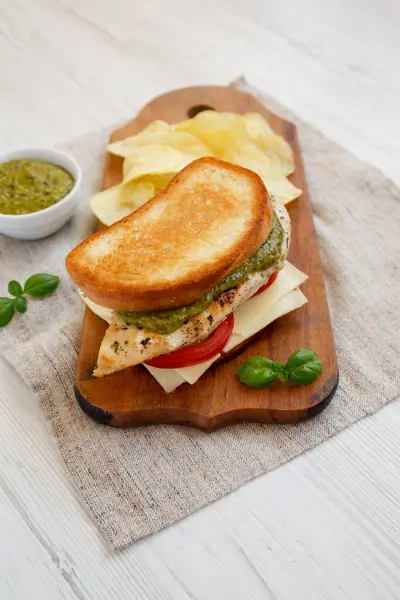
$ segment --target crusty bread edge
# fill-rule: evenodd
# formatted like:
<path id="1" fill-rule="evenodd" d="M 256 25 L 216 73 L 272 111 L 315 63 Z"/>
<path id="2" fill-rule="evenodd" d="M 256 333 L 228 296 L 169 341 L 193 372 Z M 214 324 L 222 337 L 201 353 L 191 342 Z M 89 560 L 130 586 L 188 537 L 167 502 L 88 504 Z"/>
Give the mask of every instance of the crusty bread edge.
<path id="1" fill-rule="evenodd" d="M 215 286 L 228 274 L 247 260 L 267 238 L 272 228 L 272 205 L 269 195 L 261 178 L 253 171 L 215 158 L 208 157 L 194 160 L 172 179 L 165 189 L 144 205 L 105 230 L 96 233 L 80 244 L 68 254 L 66 261 L 67 269 L 71 277 L 84 293 L 93 301 L 103 306 L 121 311 L 153 311 L 179 307 L 194 302 Z M 109 234 L 115 228 L 137 215 L 150 210 L 153 203 L 162 195 L 173 192 L 174 186 L 179 186 L 181 178 L 187 175 L 189 170 L 195 170 L 200 164 L 226 168 L 239 175 L 248 177 L 254 186 L 255 192 L 259 198 L 253 217 L 247 228 L 246 233 L 231 249 L 229 255 L 211 265 L 206 264 L 192 277 L 187 277 L 182 281 L 174 281 L 160 289 L 152 286 L 137 286 L 134 290 L 131 283 L 110 279 L 106 284 L 99 282 L 93 269 L 82 264 L 82 258 L 88 245 L 105 231 Z"/>

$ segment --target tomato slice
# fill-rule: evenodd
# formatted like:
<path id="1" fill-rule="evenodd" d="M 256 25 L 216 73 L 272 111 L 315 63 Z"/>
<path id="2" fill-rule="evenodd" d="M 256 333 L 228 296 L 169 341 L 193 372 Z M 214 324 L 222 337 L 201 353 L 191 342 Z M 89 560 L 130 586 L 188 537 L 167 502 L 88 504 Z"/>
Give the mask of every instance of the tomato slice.
<path id="1" fill-rule="evenodd" d="M 278 275 L 278 271 L 272 274 L 267 281 L 253 296 L 255 296 L 261 293 L 271 286 L 275 281 L 276 280 Z"/>
<path id="2" fill-rule="evenodd" d="M 233 314 L 230 314 L 211 334 L 206 340 L 201 343 L 183 347 L 169 354 L 158 356 L 146 362 L 147 365 L 158 368 L 171 369 L 182 368 L 200 363 L 210 359 L 220 352 L 224 347 L 232 332 L 234 324 L 234 319 Z"/>

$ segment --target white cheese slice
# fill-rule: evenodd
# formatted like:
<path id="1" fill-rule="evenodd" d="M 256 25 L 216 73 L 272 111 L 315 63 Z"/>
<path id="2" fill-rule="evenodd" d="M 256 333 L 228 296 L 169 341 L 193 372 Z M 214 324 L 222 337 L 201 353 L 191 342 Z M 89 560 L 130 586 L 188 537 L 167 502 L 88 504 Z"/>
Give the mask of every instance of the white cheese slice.
<path id="1" fill-rule="evenodd" d="M 182 384 L 186 382 L 186 381 L 176 370 L 172 369 L 163 369 L 152 367 L 148 365 L 143 363 L 143 365 L 151 374 L 157 381 L 167 394 L 173 391 Z"/>
<path id="2" fill-rule="evenodd" d="M 266 327 L 268 325 L 275 320 L 286 314 L 291 312 L 296 309 L 299 308 L 307 302 L 307 298 L 299 289 L 295 289 L 286 294 L 271 307 L 269 307 L 259 315 L 257 320 L 252 321 L 252 326 L 246 329 L 245 335 L 234 330 L 225 347 L 224 348 L 224 352 L 228 352 L 236 346 Z M 263 297 L 261 293 L 259 297 Z"/>
<path id="3" fill-rule="evenodd" d="M 174 390 L 183 383 L 187 382 L 193 384 L 198 380 L 211 365 L 214 362 L 220 357 L 220 353 L 209 360 L 192 366 L 179 369 L 166 369 L 151 367 L 145 364 L 144 365 L 163 388 L 168 393 Z"/>
<path id="4" fill-rule="evenodd" d="M 193 384 L 201 377 L 204 373 L 220 356 L 219 353 L 212 358 L 207 361 L 188 367 L 181 368 L 176 370 L 188 383 Z"/>
<path id="5" fill-rule="evenodd" d="M 91 300 L 80 290 L 79 291 L 80 295 L 83 300 L 88 307 L 93 312 L 98 316 L 109 324 L 111 323 L 113 314 L 113 310 L 102 306 L 97 304 Z"/>
<path id="6" fill-rule="evenodd" d="M 268 288 L 264 292 L 249 299 L 237 308 L 234 314 L 235 321 L 234 326 L 233 335 L 240 335 L 244 338 L 250 337 L 250 333 L 257 326 L 256 332 L 260 330 L 258 326 L 260 319 L 263 319 L 264 315 L 268 318 L 268 311 L 274 305 L 287 293 L 297 288 L 309 277 L 286 260 L 284 268 L 279 273 L 275 282 Z"/>

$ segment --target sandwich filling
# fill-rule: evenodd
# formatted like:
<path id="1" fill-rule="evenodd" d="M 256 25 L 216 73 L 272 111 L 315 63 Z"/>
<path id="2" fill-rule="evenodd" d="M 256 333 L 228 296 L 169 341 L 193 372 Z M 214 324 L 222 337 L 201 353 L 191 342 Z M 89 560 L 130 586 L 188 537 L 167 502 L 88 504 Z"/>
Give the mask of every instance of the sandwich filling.
<path id="1" fill-rule="evenodd" d="M 272 229 L 267 239 L 250 258 L 231 273 L 221 280 L 221 282 L 201 298 L 191 304 L 174 309 L 149 312 L 123 312 L 119 313 L 123 321 L 128 325 L 132 325 L 149 331 L 166 335 L 173 333 L 192 318 L 203 312 L 215 300 L 225 292 L 235 288 L 247 281 L 251 274 L 264 271 L 276 264 L 282 255 L 284 238 L 284 231 L 278 216 L 274 210 L 272 221 Z"/>
<path id="2" fill-rule="evenodd" d="M 208 305 L 191 318 L 186 314 L 181 325 L 173 328 L 172 333 L 164 333 L 153 331 L 142 325 L 128 324 L 118 311 L 110 311 L 109 325 L 102 342 L 98 357 L 97 366 L 93 373 L 95 377 L 101 377 L 116 371 L 145 362 L 155 357 L 173 352 L 179 348 L 205 340 L 222 321 L 255 294 L 268 280 L 272 273 L 281 270 L 284 266 L 288 251 L 290 236 L 290 220 L 284 205 L 274 204 L 274 226 L 269 237 L 261 248 L 266 246 L 268 250 L 264 257 L 260 249 L 238 269 L 237 280 L 231 279 L 233 273 L 226 278 L 230 281 L 224 291 L 219 290 L 215 298 L 208 302 L 200 299 Z M 155 313 L 141 313 L 148 316 Z M 171 313 L 175 311 L 161 311 Z"/>

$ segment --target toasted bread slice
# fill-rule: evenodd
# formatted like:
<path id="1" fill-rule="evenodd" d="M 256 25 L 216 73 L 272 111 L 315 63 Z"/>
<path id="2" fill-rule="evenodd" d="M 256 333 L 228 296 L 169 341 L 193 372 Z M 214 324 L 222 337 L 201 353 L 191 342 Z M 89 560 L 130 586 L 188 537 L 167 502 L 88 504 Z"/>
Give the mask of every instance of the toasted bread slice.
<path id="1" fill-rule="evenodd" d="M 225 276 L 248 259 L 267 238 L 272 228 L 272 208 L 270 198 L 260 177 L 250 170 L 212 158 L 203 158 L 194 161 L 177 174 L 162 192 L 137 210 L 108 228 L 91 236 L 69 253 L 66 263 L 69 273 L 80 288 L 91 300 L 103 306 L 117 310 L 144 311 L 160 310 L 186 305 L 201 297 Z"/>

